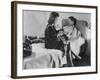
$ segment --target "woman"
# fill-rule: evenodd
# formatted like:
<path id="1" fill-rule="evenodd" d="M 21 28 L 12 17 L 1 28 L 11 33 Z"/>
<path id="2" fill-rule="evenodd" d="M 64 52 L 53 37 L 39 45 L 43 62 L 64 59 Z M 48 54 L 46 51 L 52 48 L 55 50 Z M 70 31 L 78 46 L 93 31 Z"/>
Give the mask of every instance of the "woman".
<path id="1" fill-rule="evenodd" d="M 50 15 L 47 26 L 45 30 L 45 48 L 52 49 L 60 49 L 60 45 L 61 46 L 57 38 L 57 35 L 58 31 L 56 29 L 57 26 L 56 25 L 57 21 L 58 23 L 59 14 L 56 12 L 52 12 Z"/>

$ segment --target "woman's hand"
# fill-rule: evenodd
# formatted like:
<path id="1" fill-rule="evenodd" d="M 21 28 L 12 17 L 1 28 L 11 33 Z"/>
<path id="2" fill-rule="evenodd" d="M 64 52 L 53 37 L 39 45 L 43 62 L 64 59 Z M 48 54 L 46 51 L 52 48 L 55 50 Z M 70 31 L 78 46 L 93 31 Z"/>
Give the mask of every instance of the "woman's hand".
<path id="1" fill-rule="evenodd" d="M 64 34 L 63 31 L 59 31 L 57 37 L 59 37 L 63 35 Z"/>

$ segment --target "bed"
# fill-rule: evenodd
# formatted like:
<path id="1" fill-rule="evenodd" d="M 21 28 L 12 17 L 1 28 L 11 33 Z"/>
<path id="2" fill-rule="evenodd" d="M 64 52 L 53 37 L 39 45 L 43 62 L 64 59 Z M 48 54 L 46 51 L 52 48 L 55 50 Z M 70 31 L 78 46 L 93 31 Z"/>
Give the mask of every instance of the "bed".
<path id="1" fill-rule="evenodd" d="M 63 66 L 63 64 L 67 64 L 65 57 L 66 59 L 65 55 L 63 58 L 62 55 L 62 51 L 54 49 L 47 49 L 44 47 L 44 43 L 35 43 L 31 45 L 32 47 L 32 52 L 31 56 L 29 56 L 25 58 L 24 57 L 23 64 L 23 68 L 26 69 L 33 69 L 40 68 L 38 69 L 43 68 L 59 68 Z"/>

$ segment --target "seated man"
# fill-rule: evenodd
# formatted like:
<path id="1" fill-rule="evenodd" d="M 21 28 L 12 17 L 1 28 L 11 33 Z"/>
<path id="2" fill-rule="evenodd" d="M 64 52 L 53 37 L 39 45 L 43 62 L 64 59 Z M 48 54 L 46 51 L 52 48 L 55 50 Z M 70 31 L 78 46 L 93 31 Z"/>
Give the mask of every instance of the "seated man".
<path id="1" fill-rule="evenodd" d="M 64 37 L 60 37 L 64 44 L 65 44 L 65 48 L 67 48 L 64 50 L 68 51 L 66 53 L 67 61 L 72 63 L 70 64 L 73 65 L 72 60 L 71 58 L 75 58 L 76 57 L 80 59 L 82 58 L 79 56 L 81 45 L 83 45 L 85 43 L 85 39 L 81 36 L 81 32 L 76 28 L 76 19 L 72 16 L 71 15 L 68 19 L 67 23 L 68 21 L 68 23 L 65 27 L 64 25 L 62 31 L 60 31 L 60 35 L 59 33 L 58 37 L 62 35 Z M 70 56 L 70 60 L 68 59 Z M 70 53 L 72 54 L 69 54 Z"/>
<path id="2" fill-rule="evenodd" d="M 80 51 L 81 44 L 82 46 L 85 42 L 85 39 L 81 36 L 81 32 L 76 28 L 76 19 L 72 16 L 68 18 L 69 24 L 69 26 L 64 26 L 63 28 L 64 32 L 68 38 L 68 42 L 70 42 L 70 46 L 71 50 L 75 55 L 79 55 Z"/>

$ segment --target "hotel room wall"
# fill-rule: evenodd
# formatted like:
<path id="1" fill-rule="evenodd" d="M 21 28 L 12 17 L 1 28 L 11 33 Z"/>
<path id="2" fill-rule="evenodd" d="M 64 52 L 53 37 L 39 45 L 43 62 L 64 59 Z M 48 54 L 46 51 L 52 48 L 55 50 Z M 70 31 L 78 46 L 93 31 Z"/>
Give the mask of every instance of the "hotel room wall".
<path id="1" fill-rule="evenodd" d="M 33 36 L 44 36 L 44 31 L 46 27 L 48 20 L 50 12 L 36 11 L 24 11 L 23 18 L 23 30 L 24 34 L 23 32 L 24 35 Z M 88 22 L 88 23 L 92 22 L 90 20 L 90 14 L 78 13 L 65 13 L 59 12 L 60 16 L 60 17 L 59 25 L 61 25 L 62 18 L 63 19 L 65 19 L 69 17 L 69 16 L 73 16 L 79 20 L 84 20 Z"/>

